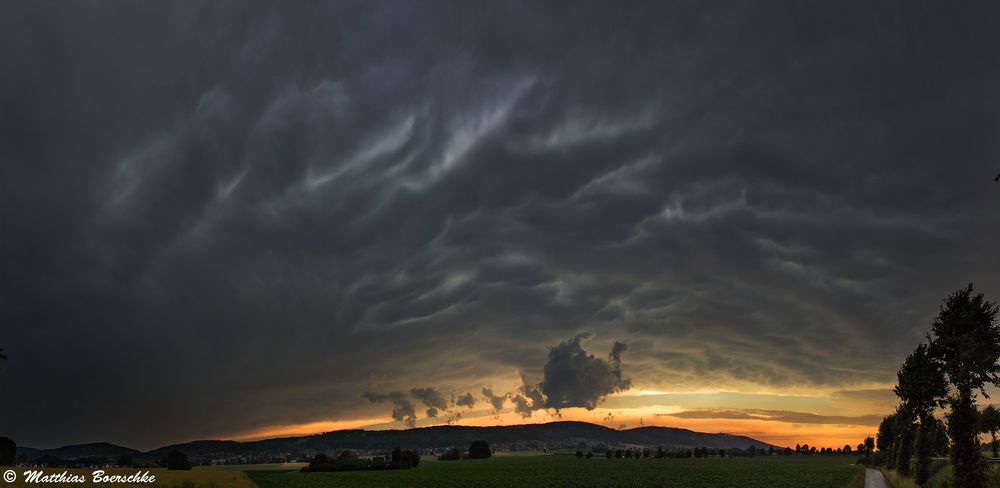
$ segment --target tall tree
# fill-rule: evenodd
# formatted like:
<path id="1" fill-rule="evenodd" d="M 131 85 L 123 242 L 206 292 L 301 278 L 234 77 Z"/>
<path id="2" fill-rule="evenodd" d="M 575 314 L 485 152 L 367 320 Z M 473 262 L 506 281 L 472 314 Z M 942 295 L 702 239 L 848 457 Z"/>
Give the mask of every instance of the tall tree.
<path id="1" fill-rule="evenodd" d="M 986 486 L 986 463 L 979 451 L 978 411 L 976 407 L 976 392 L 988 398 L 984 388 L 986 384 L 1000 385 L 1000 326 L 997 322 L 997 305 L 986 300 L 981 293 L 975 294 L 971 285 L 948 296 L 933 323 L 930 348 L 931 355 L 940 362 L 948 381 L 954 388 L 947 401 L 951 411 L 947 414 L 949 435 L 952 439 L 952 461 L 956 485 L 965 488 L 980 488 Z"/>
<path id="2" fill-rule="evenodd" d="M 16 464 L 16 443 L 11 439 L 4 437 L 0 437 L 0 466 L 12 466 Z"/>
<path id="3" fill-rule="evenodd" d="M 877 434 L 877 446 L 879 453 L 880 462 L 889 467 L 896 467 L 895 456 L 898 451 L 896 447 L 899 437 L 898 425 L 899 425 L 897 418 L 899 414 L 898 411 L 883 418 L 879 426 Z M 859 451 L 865 446 L 861 445 Z"/>
<path id="4" fill-rule="evenodd" d="M 927 345 L 921 343 L 906 359 L 897 374 L 897 385 L 893 390 L 901 401 L 901 411 L 906 413 L 919 423 L 914 449 L 917 459 L 914 476 L 918 485 L 925 486 L 929 479 L 931 460 L 933 453 L 933 430 L 935 426 L 934 410 L 942 405 L 948 392 L 941 364 L 931 356 Z M 897 469 L 904 475 L 909 475 L 912 429 L 906 429 L 899 445 L 899 457 L 896 461 Z"/>
<path id="5" fill-rule="evenodd" d="M 998 446 L 997 435 L 1000 430 L 1000 410 L 996 409 L 992 404 L 985 407 L 981 413 L 980 418 L 982 431 L 991 434 L 992 457 L 998 458 Z"/>

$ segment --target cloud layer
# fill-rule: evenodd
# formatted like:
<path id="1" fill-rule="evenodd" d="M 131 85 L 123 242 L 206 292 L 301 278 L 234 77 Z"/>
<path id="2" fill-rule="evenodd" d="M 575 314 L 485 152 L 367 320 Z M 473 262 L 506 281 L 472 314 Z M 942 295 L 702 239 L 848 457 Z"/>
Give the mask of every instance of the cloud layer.
<path id="1" fill-rule="evenodd" d="M 612 394 L 627 391 L 631 386 L 630 380 L 622 375 L 621 354 L 628 348 L 623 342 L 615 342 L 608 361 L 604 361 L 585 351 L 580 344 L 593 336 L 589 333 L 583 333 L 550 348 L 548 360 L 543 368 L 544 380 L 532 385 L 522 373 L 523 384 L 514 391 L 499 394 L 489 387 L 482 387 L 483 398 L 492 408 L 493 414 L 499 414 L 509 402 L 513 403 L 515 412 L 525 418 L 531 417 L 536 410 L 553 409 L 557 415 L 561 409 L 578 407 L 592 410 Z M 435 387 L 412 388 L 409 395 L 427 406 L 426 416 L 431 419 L 447 412 L 452 419 L 462 415 L 461 407 L 473 408 L 475 401 L 471 393 L 466 393 L 453 402 L 454 409 L 449 409 L 449 404 Z M 414 407 L 409 398 L 400 391 L 385 393 L 363 392 L 362 397 L 374 403 L 393 402 L 392 418 L 410 427 L 415 425 Z"/>
<path id="2" fill-rule="evenodd" d="M 144 448 L 275 425 L 384 416 L 405 423 L 443 408 L 513 408 L 525 415 L 535 406 L 592 405 L 626 386 L 666 391 L 712 390 L 822 392 L 881 389 L 894 380 L 895 367 L 924 334 L 942 296 L 972 280 L 993 299 L 1000 297 L 1000 216 L 995 176 L 1000 148 L 1000 70 L 995 53 L 998 5 L 849 2 L 637 2 L 624 9 L 612 2 L 587 2 L 569 11 L 557 4 L 433 2 L 325 2 L 299 5 L 219 1 L 169 4 L 10 3 L 0 10 L 0 346 L 10 358 L 0 376 L 0 429 L 23 444 L 40 447 L 103 440 Z M 628 378 L 619 373 L 615 340 L 627 342 Z M 594 332 L 585 354 L 572 336 Z"/>

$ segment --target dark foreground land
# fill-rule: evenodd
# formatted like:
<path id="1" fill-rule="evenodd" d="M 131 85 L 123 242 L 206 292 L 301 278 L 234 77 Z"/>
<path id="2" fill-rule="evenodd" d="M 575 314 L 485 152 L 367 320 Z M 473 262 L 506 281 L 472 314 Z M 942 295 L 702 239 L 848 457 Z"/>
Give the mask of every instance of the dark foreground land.
<path id="1" fill-rule="evenodd" d="M 864 484 L 864 468 L 853 464 L 857 458 L 832 456 L 678 459 L 579 459 L 570 453 L 532 455 L 504 454 L 483 460 L 437 461 L 427 458 L 414 469 L 342 472 L 300 472 L 302 464 L 206 466 L 187 471 L 170 471 L 161 468 L 149 470 L 158 477 L 152 486 L 179 488 L 298 488 L 355 487 L 661 487 L 684 488 L 862 488 Z M 47 473 L 69 473 L 89 477 L 92 469 L 41 468 Z M 0 470 L 15 469 L 19 480 L 0 486 L 23 487 L 41 485 L 25 483 L 21 474 L 25 468 L 4 468 Z M 107 468 L 108 474 L 133 474 L 135 469 Z M 112 486 L 107 484 L 96 485 L 88 482 L 47 486 L 71 486 L 75 487 Z M 119 486 L 151 486 L 146 484 L 129 484 Z"/>
<path id="2" fill-rule="evenodd" d="M 853 464 L 856 457 L 773 457 L 685 459 L 579 459 L 569 453 L 531 456 L 500 456 L 485 460 L 435 461 L 422 462 L 417 468 L 407 470 L 323 473 L 306 473 L 295 471 L 247 471 L 248 477 L 261 488 L 375 487 L 404 487 L 417 486 L 440 487 L 601 487 L 613 486 L 716 488 L 776 488 L 789 487 L 842 488 L 863 485 L 864 469 Z"/>

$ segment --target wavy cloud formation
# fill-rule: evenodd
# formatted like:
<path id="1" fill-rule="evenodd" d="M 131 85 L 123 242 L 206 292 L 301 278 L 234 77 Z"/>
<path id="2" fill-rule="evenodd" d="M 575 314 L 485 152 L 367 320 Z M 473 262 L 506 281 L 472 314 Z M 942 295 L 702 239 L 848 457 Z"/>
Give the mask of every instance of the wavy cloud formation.
<path id="1" fill-rule="evenodd" d="M 882 388 L 893 383 L 899 362 L 921 340 L 942 296 L 971 280 L 990 297 L 1000 297 L 1000 224 L 995 177 L 1000 134 L 1000 68 L 994 51 L 998 2 L 938 2 L 911 8 L 885 2 L 679 2 L 589 3 L 572 15 L 558 2 L 320 2 L 303 9 L 262 1 L 100 3 L 69 0 L 54 8 L 44 2 L 3 2 L 0 11 L 0 321 L 6 355 L 0 390 L 19 392 L 0 406 L 5 433 L 24 445 L 44 447 L 104 440 L 141 449 L 278 425 L 366 418 L 380 408 L 405 422 L 431 408 L 443 420 L 446 412 L 413 396 L 414 386 L 481 395 L 483 386 L 495 387 L 490 399 L 523 415 L 539 408 L 589 407 L 630 383 L 649 390 L 814 393 Z M 594 332 L 589 356 L 569 340 L 584 331 Z M 374 390 L 403 395 L 373 403 L 359 394 Z M 52 390 L 77 400 L 71 408 L 50 400 Z M 158 378 L 158 396 L 145 393 L 149 378 Z M 616 357 L 626 357 L 628 375 L 618 374 Z M 625 356 L 607 338 L 628 342 Z"/>

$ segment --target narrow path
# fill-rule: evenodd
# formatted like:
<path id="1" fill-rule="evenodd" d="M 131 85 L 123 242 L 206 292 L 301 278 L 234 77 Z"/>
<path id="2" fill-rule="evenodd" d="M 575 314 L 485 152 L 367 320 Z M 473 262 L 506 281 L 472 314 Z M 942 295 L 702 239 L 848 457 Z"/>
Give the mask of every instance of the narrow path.
<path id="1" fill-rule="evenodd" d="M 865 483 L 865 488 L 891 488 L 889 484 L 879 469 L 866 468 Z"/>

